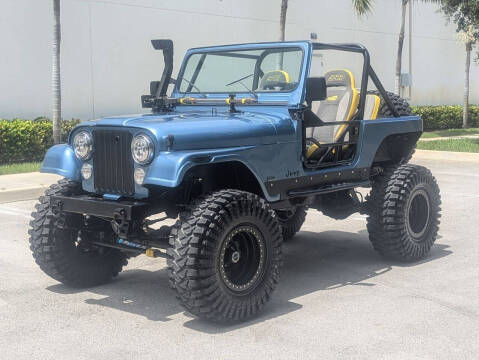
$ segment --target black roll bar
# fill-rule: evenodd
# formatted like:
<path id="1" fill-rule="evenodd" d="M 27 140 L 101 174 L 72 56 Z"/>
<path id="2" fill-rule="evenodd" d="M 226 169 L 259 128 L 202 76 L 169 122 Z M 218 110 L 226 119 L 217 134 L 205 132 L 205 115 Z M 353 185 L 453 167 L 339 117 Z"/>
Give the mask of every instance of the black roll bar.
<path id="1" fill-rule="evenodd" d="M 362 44 L 348 43 L 336 44 L 318 43 L 314 42 L 312 45 L 314 50 L 334 50 L 359 53 L 363 54 L 364 60 L 360 94 L 359 108 L 358 113 L 358 118 L 363 120 L 365 108 L 366 98 L 369 76 L 382 97 L 383 98 L 394 117 L 400 117 L 389 96 L 370 64 L 370 56 L 368 51 Z"/>

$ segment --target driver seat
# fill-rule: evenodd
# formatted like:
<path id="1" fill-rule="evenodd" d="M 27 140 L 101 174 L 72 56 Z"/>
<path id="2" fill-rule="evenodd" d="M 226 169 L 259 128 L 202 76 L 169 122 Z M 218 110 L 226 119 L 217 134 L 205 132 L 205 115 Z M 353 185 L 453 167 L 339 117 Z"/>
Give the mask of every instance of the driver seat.
<path id="1" fill-rule="evenodd" d="M 325 75 L 327 90 L 327 99 L 323 101 L 317 102 L 312 104 L 312 109 L 323 122 L 350 121 L 356 112 L 359 101 L 359 94 L 356 89 L 354 76 L 351 71 L 342 69 L 329 71 Z M 346 124 L 341 125 L 312 127 L 306 129 L 306 138 L 312 138 L 321 143 L 331 143 L 338 142 L 346 128 Z M 307 148 L 306 157 L 312 160 L 322 153 L 317 151 L 318 147 L 315 143 Z"/>

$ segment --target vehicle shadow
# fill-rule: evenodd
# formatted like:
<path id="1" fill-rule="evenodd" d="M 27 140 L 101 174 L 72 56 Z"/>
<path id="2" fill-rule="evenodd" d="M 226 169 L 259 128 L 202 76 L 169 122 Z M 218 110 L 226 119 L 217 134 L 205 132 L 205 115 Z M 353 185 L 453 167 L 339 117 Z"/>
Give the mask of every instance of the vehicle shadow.
<path id="1" fill-rule="evenodd" d="M 303 306 L 292 301 L 298 297 L 319 291 L 325 291 L 346 286 L 376 286 L 375 279 L 395 267 L 404 267 L 417 266 L 443 257 L 452 253 L 445 244 L 435 244 L 427 258 L 419 262 L 403 263 L 386 260 L 379 256 L 371 247 L 366 230 L 355 233 L 336 231 L 329 231 L 320 233 L 300 232 L 292 240 L 285 243 L 283 247 L 284 266 L 280 283 L 272 300 L 259 316 L 245 323 L 230 325 L 220 325 L 192 317 L 183 326 L 206 333 L 223 333 L 271 319 L 299 309 Z M 169 288 L 167 269 L 163 268 L 157 271 L 150 271 L 138 269 L 126 270 L 113 283 L 89 289 L 89 292 L 106 297 L 85 300 L 88 304 L 104 306 L 142 316 L 153 321 L 170 321 L 172 315 L 182 312 L 183 308 L 178 304 L 173 291 Z M 76 293 L 84 290 L 76 290 L 60 284 L 46 288 L 51 291 L 66 294 Z"/>

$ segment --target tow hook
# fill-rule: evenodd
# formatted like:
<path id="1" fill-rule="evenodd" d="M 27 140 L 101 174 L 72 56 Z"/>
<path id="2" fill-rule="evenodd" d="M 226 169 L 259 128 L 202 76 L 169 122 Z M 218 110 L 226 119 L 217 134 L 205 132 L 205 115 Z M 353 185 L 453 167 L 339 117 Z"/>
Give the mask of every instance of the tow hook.
<path id="1" fill-rule="evenodd" d="M 126 218 L 126 214 L 124 209 L 116 209 L 113 213 L 113 218 L 111 221 L 111 225 L 113 230 L 120 238 L 124 238 L 127 237 L 129 228 L 129 222 Z"/>

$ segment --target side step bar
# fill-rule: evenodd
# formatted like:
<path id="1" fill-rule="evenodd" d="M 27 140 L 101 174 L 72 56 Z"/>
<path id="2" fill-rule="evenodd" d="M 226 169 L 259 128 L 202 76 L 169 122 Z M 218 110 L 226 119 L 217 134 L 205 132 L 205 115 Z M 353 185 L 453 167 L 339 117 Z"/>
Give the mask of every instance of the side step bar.
<path id="1" fill-rule="evenodd" d="M 366 187 L 370 186 L 370 180 L 355 182 L 349 182 L 337 184 L 327 185 L 316 188 L 312 188 L 298 189 L 288 191 L 288 195 L 291 197 L 298 197 L 314 195 L 319 195 L 338 191 L 351 189 L 358 187 Z"/>

